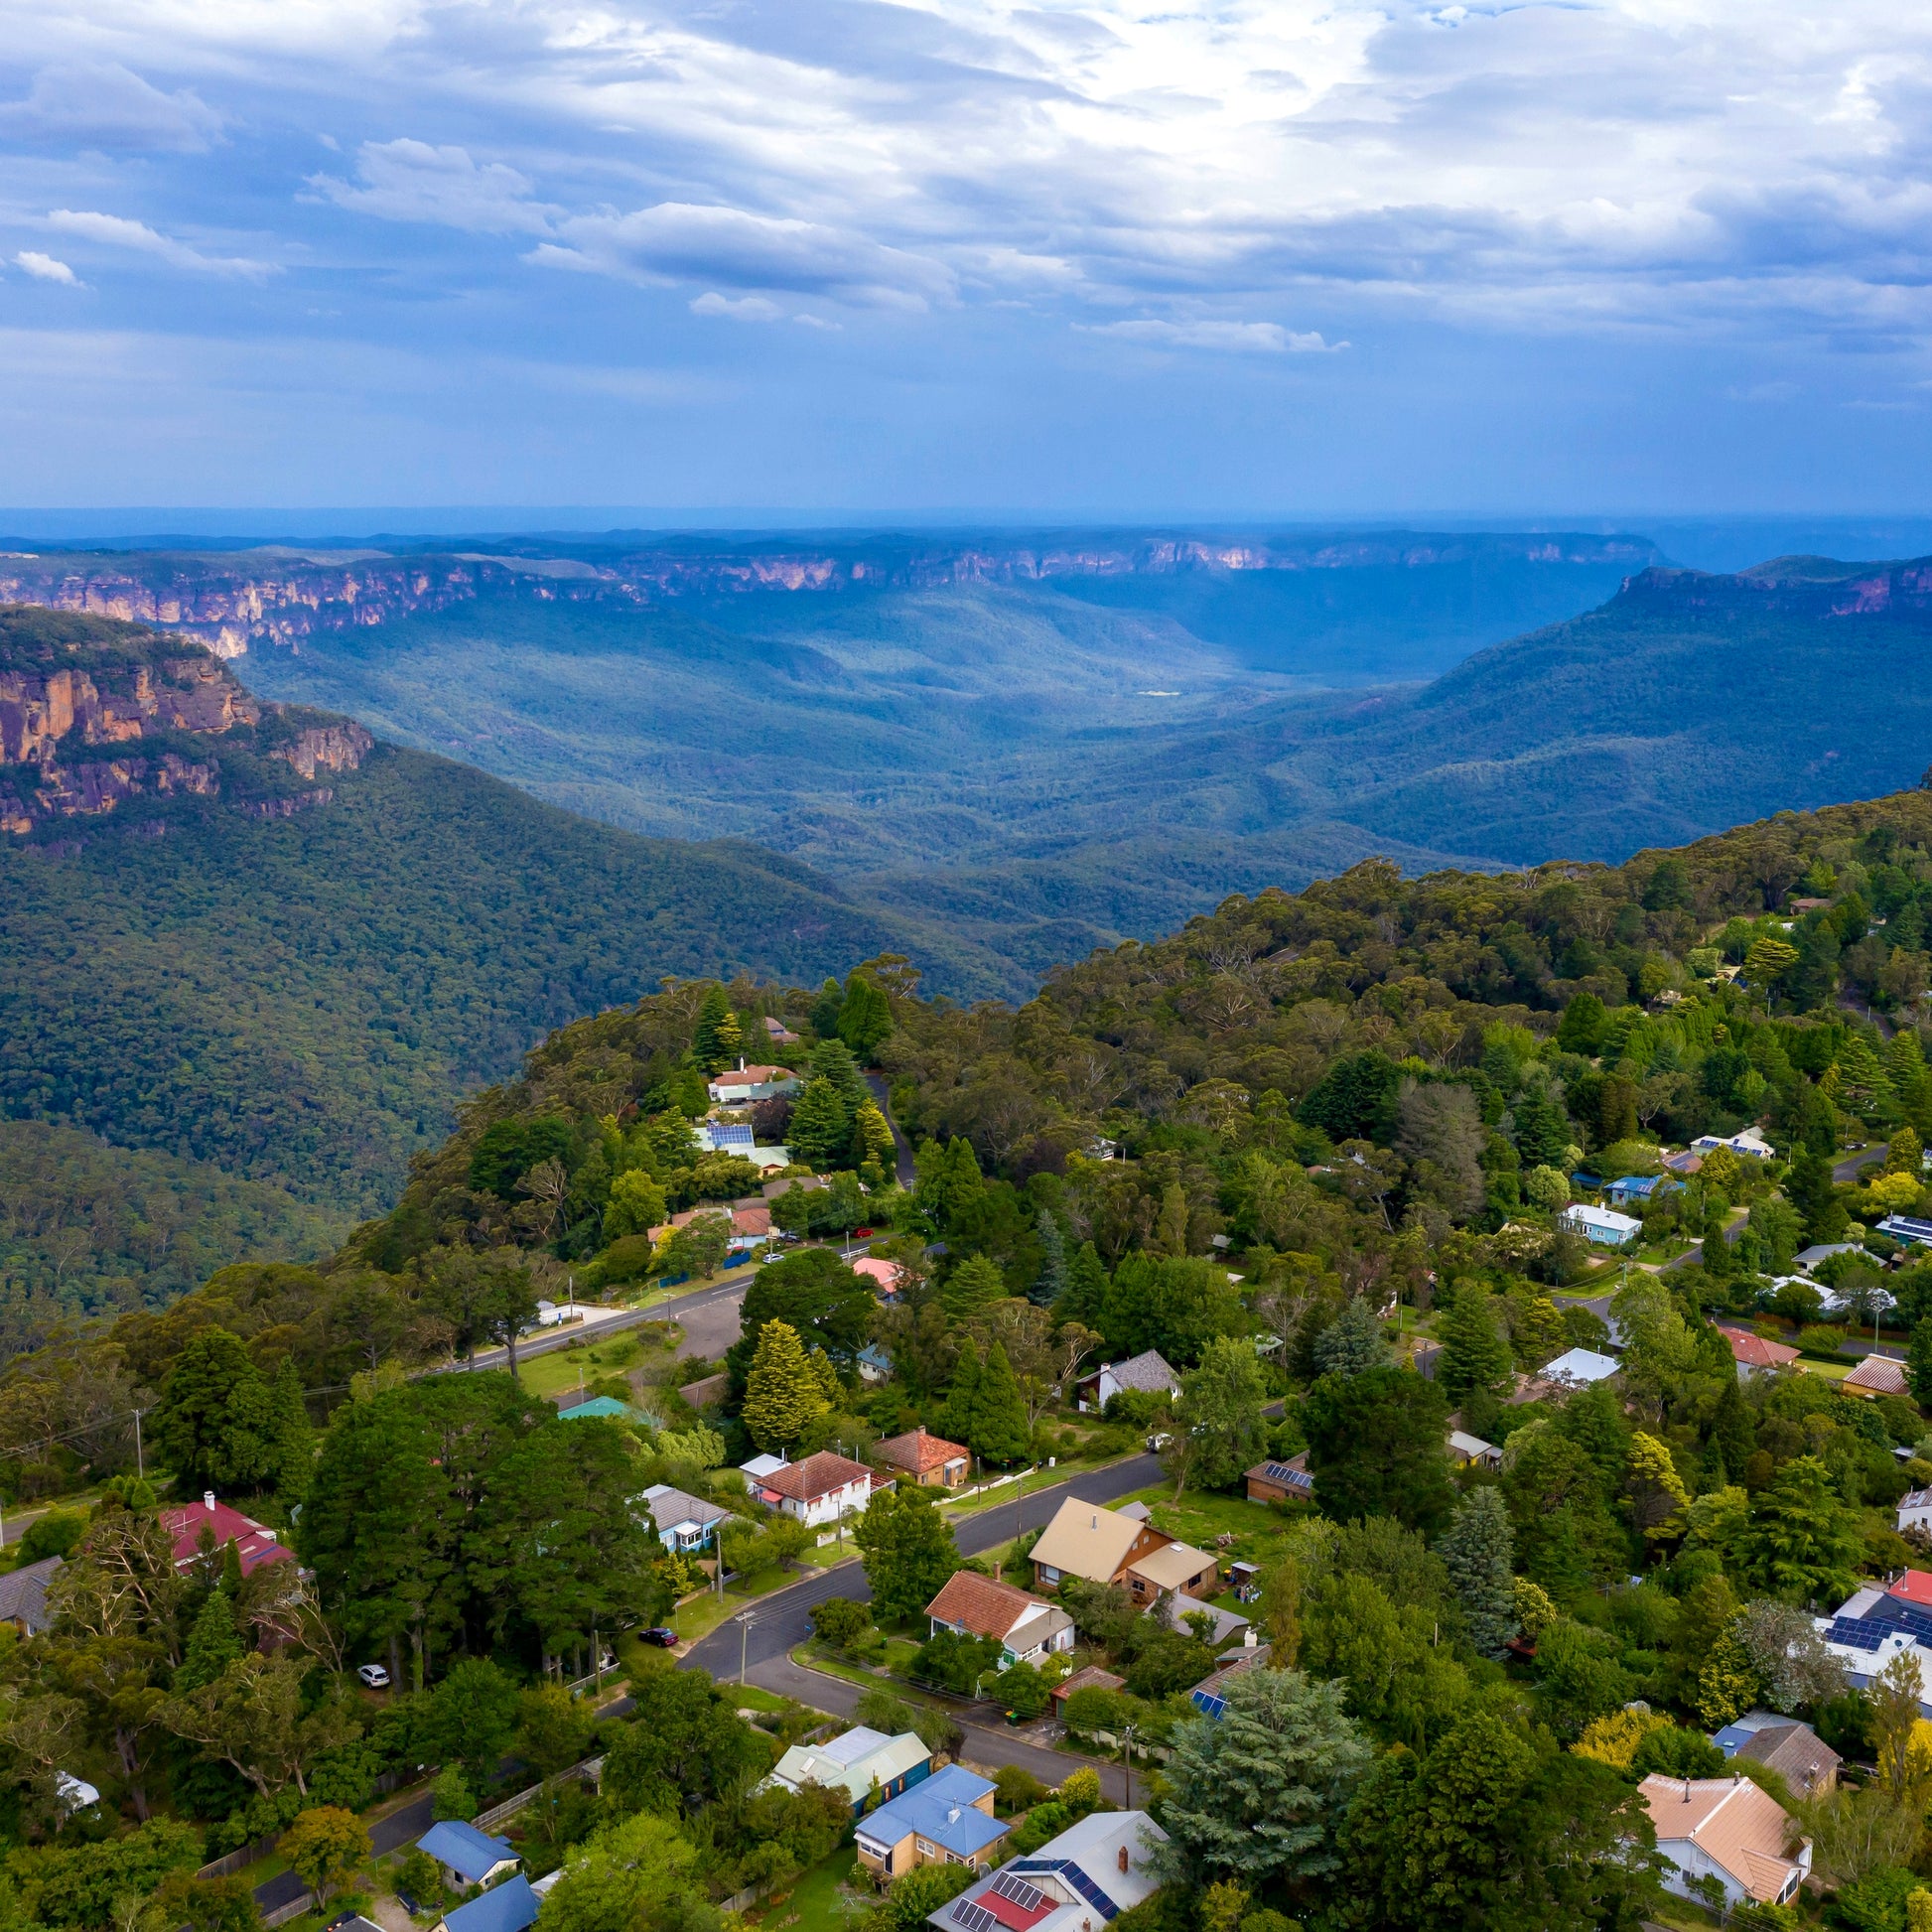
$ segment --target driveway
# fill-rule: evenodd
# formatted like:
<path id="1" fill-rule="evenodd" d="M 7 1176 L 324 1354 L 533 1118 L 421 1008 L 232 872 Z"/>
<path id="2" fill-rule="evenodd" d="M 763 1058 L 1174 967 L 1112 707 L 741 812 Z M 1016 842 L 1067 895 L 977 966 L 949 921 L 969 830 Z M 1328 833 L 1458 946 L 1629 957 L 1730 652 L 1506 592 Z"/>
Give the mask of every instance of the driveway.
<path id="1" fill-rule="evenodd" d="M 916 1170 L 911 1145 L 893 1116 L 889 1102 L 890 1088 L 884 1075 L 875 1072 L 866 1074 L 867 1083 L 893 1134 L 896 1151 L 896 1173 L 899 1185 L 909 1190 L 916 1184 Z"/>

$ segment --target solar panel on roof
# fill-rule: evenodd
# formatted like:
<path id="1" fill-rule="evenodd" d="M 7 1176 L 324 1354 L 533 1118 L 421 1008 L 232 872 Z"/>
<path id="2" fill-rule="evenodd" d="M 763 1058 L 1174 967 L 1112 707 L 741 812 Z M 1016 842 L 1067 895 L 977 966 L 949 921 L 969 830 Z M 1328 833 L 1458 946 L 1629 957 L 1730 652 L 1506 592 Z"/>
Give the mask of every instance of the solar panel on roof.
<path id="1" fill-rule="evenodd" d="M 1197 1690 L 1192 1695 L 1192 1701 L 1196 1709 L 1210 1718 L 1218 1719 L 1224 1715 L 1227 1707 L 1225 1699 L 1216 1695 Z"/>
<path id="2" fill-rule="evenodd" d="M 990 1890 L 1011 1901 L 1026 1912 L 1032 1912 L 1039 1908 L 1044 1901 L 1044 1894 L 1010 1871 L 1002 1871 L 994 1880 Z"/>
<path id="3" fill-rule="evenodd" d="M 951 1919 L 966 1932 L 988 1932 L 988 1928 L 996 1926 L 998 1922 L 994 1914 L 981 1904 L 962 1898 L 953 1905 Z"/>
<path id="4" fill-rule="evenodd" d="M 1881 1646 L 1885 1633 L 1883 1626 L 1849 1618 L 1838 1618 L 1833 1621 L 1827 1634 L 1829 1641 L 1862 1650 L 1874 1652 Z"/>
<path id="5" fill-rule="evenodd" d="M 1043 1860 L 1035 1858 L 1015 1860 L 1008 1869 L 1014 1872 L 1056 1872 L 1063 1868 L 1067 1862 L 1059 1860 Z"/>
<path id="6" fill-rule="evenodd" d="M 1062 1864 L 1061 1875 L 1069 1883 L 1100 1912 L 1104 1920 L 1110 1921 L 1118 1915 L 1119 1908 L 1108 1894 L 1075 1862 L 1068 1861 Z"/>
<path id="7" fill-rule="evenodd" d="M 730 1145 L 750 1147 L 756 1143 L 753 1127 L 740 1124 L 718 1124 L 711 1127 L 710 1136 L 715 1147 Z"/>

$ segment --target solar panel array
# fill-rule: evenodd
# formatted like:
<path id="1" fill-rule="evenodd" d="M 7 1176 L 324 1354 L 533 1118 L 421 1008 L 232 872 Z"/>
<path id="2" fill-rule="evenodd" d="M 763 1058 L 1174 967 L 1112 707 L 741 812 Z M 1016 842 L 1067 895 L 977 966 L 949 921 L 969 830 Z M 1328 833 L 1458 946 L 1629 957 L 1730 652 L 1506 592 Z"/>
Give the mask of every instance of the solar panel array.
<path id="1" fill-rule="evenodd" d="M 1103 1920 L 1110 1921 L 1118 1915 L 1119 1908 L 1108 1894 L 1087 1874 L 1077 1863 L 1067 1861 L 1062 1863 L 1061 1875 L 1069 1883 L 1100 1912 Z"/>
<path id="2" fill-rule="evenodd" d="M 1210 1718 L 1218 1719 L 1223 1716 L 1227 1707 L 1226 1700 L 1217 1695 L 1197 1689 L 1191 1695 L 1191 1700 L 1196 1709 Z"/>
<path id="3" fill-rule="evenodd" d="M 739 1146 L 750 1147 L 755 1145 L 754 1129 L 748 1125 L 729 1123 L 718 1123 L 710 1126 L 709 1133 L 714 1149 L 729 1146 Z"/>
<path id="4" fill-rule="evenodd" d="M 1023 1911 L 1031 1913 L 1038 1909 L 1045 1901 L 1044 1894 L 1010 1871 L 1002 1871 L 995 1879 L 990 1889 L 998 1895 L 1011 1901 Z"/>
<path id="5" fill-rule="evenodd" d="M 1827 1641 L 1863 1651 L 1876 1652 L 1886 1634 L 1884 1626 L 1850 1618 L 1842 1617 L 1834 1619 L 1827 1632 Z"/>
<path id="6" fill-rule="evenodd" d="M 998 1924 L 995 1915 L 982 1904 L 962 1898 L 952 1908 L 951 1917 L 953 1922 L 961 1927 L 963 1932 L 987 1932 Z"/>

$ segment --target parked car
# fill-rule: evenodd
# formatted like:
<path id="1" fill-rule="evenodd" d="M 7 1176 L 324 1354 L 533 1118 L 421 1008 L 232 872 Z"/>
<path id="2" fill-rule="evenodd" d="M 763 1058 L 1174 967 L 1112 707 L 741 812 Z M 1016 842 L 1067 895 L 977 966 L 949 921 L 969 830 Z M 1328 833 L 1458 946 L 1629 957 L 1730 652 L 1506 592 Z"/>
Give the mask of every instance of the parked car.
<path id="1" fill-rule="evenodd" d="M 638 1631 L 639 1640 L 645 1644 L 666 1648 L 674 1648 L 680 1639 L 674 1629 L 662 1626 L 652 1626 Z"/>
<path id="2" fill-rule="evenodd" d="M 386 1667 L 378 1664 L 370 1663 L 359 1667 L 356 1674 L 362 1684 L 371 1689 L 381 1689 L 389 1687 L 391 1679 Z"/>

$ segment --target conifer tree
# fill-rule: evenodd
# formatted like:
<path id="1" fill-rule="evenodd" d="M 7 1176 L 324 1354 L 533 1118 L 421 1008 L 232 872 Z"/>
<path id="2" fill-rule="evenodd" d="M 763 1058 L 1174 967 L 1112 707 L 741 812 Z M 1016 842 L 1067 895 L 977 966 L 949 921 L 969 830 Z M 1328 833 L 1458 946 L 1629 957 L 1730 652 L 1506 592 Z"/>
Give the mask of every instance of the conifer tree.
<path id="1" fill-rule="evenodd" d="M 1515 1377 L 1510 1349 L 1498 1331 L 1490 1294 L 1480 1282 L 1467 1280 L 1453 1284 L 1452 1296 L 1440 1327 L 1443 1348 L 1436 1379 L 1451 1403 L 1462 1405 L 1475 1390 L 1499 1397 L 1513 1390 Z"/>
<path id="2" fill-rule="evenodd" d="M 851 1137 L 854 1157 L 862 1163 L 874 1162 L 885 1174 L 891 1175 L 895 1167 L 895 1144 L 890 1125 L 875 1101 L 869 1097 L 858 1106 L 853 1118 Z"/>
<path id="3" fill-rule="evenodd" d="M 1066 1289 L 1054 1305 L 1054 1314 L 1062 1321 L 1076 1321 L 1091 1328 L 1097 1321 L 1109 1284 L 1108 1274 L 1092 1240 L 1082 1243 L 1068 1264 Z"/>
<path id="4" fill-rule="evenodd" d="M 244 1654 L 235 1628 L 232 1601 L 223 1589 L 218 1587 L 209 1592 L 190 1633 L 182 1665 L 173 1678 L 176 1694 L 203 1688 L 220 1678 L 228 1663 Z"/>
<path id="5" fill-rule="evenodd" d="M 1871 1044 L 1862 1034 L 1854 1033 L 1847 1035 L 1835 1061 L 1840 1077 L 1840 1093 L 1845 1104 L 1857 1110 L 1863 1110 L 1889 1096 L 1889 1084 Z"/>
<path id="6" fill-rule="evenodd" d="M 1365 1298 L 1355 1297 L 1346 1302 L 1334 1322 L 1315 1339 L 1313 1352 L 1318 1373 L 1352 1376 L 1387 1364 L 1390 1354 L 1378 1319 Z"/>
<path id="7" fill-rule="evenodd" d="M 269 1388 L 267 1457 L 272 1482 L 285 1503 L 299 1504 L 305 1495 L 315 1456 L 315 1434 L 309 1419 L 300 1380 L 292 1355 L 284 1357 Z"/>
<path id="8" fill-rule="evenodd" d="M 1036 1220 L 1036 1233 L 1042 1256 L 1040 1273 L 1028 1297 L 1035 1306 L 1052 1307 L 1066 1291 L 1070 1280 L 1064 1241 L 1058 1224 L 1049 1210 L 1042 1206 Z"/>
<path id="9" fill-rule="evenodd" d="M 1002 1463 L 1016 1462 L 1026 1454 L 1031 1436 L 1025 1401 L 1003 1344 L 996 1339 L 989 1350 L 979 1380 L 970 1445 L 983 1458 Z"/>
<path id="10" fill-rule="evenodd" d="M 939 1301 L 947 1315 L 957 1321 L 1008 1298 L 1005 1279 L 997 1263 L 982 1255 L 972 1255 L 959 1262 L 939 1290 Z"/>
<path id="11" fill-rule="evenodd" d="M 829 1405 L 796 1331 L 789 1323 L 774 1318 L 762 1324 L 748 1378 L 741 1419 L 759 1448 L 768 1452 L 792 1448 Z"/>
<path id="12" fill-rule="evenodd" d="M 1899 1128 L 1888 1145 L 1884 1173 L 1905 1174 L 1916 1180 L 1921 1178 L 1923 1171 L 1923 1150 L 1920 1138 L 1910 1125 Z"/>
<path id="13" fill-rule="evenodd" d="M 979 1424 L 980 1393 L 984 1370 L 977 1344 L 970 1337 L 963 1342 L 956 1361 L 946 1399 L 939 1414 L 939 1427 L 953 1440 L 971 1446 Z"/>
<path id="14" fill-rule="evenodd" d="M 814 1035 L 820 1041 L 836 1037 L 838 1018 L 845 999 L 844 989 L 836 978 L 828 977 L 823 983 L 810 1011 L 809 1024 Z"/>
<path id="15" fill-rule="evenodd" d="M 848 979 L 846 993 L 835 1024 L 838 1036 L 863 1063 L 871 1061 L 877 1048 L 895 1030 L 890 1004 L 884 992 L 870 980 L 856 973 Z"/>
<path id="16" fill-rule="evenodd" d="M 870 1099 L 870 1090 L 859 1064 L 852 1051 L 841 1038 L 833 1037 L 814 1047 L 807 1065 L 811 1079 L 826 1079 L 837 1090 L 849 1114 Z"/>
<path id="17" fill-rule="evenodd" d="M 1513 1537 L 1509 1516 L 1500 1492 L 1493 1487 L 1473 1489 L 1463 1500 L 1437 1548 L 1465 1616 L 1471 1643 L 1482 1655 L 1499 1658 L 1520 1627 L 1514 1603 Z"/>
<path id="18" fill-rule="evenodd" d="M 694 1059 L 707 1074 L 715 1074 L 733 1066 L 743 1050 L 743 1035 L 741 1025 L 724 988 L 715 984 L 705 994 L 698 1017 L 692 1050 Z"/>
<path id="19" fill-rule="evenodd" d="M 787 1131 L 787 1146 L 798 1160 L 820 1169 L 829 1169 L 846 1161 L 851 1141 L 851 1123 L 843 1097 L 828 1079 L 814 1078 L 805 1088 L 793 1108 Z"/>

